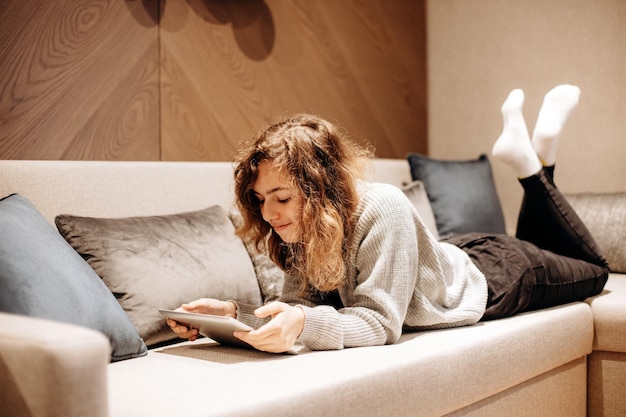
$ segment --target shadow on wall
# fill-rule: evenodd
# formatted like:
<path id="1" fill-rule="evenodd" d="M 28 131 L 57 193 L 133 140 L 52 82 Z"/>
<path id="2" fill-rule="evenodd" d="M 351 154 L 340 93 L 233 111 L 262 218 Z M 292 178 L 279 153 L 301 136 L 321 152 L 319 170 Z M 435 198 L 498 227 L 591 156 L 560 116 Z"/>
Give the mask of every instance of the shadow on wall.
<path id="1" fill-rule="evenodd" d="M 221 25 L 232 24 L 233 34 L 239 49 L 249 58 L 255 61 L 262 61 L 270 55 L 273 49 L 275 41 L 275 31 L 274 22 L 269 8 L 263 0 L 188 0 L 184 3 L 188 6 L 179 8 L 184 11 L 174 18 L 163 20 L 163 16 L 167 13 L 167 0 L 159 0 L 157 7 L 154 0 L 140 0 L 144 10 L 135 6 L 140 2 L 136 0 L 126 0 L 125 2 L 136 21 L 145 26 L 160 25 L 161 29 L 171 32 L 180 30 L 187 19 L 190 10 L 208 23 Z"/>

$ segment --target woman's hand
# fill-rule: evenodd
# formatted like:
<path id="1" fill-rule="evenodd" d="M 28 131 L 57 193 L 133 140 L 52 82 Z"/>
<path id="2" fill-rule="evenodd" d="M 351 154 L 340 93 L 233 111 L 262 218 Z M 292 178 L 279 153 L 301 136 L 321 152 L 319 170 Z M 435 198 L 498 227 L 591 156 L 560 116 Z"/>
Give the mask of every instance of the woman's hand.
<path id="1" fill-rule="evenodd" d="M 203 298 L 182 305 L 176 311 L 181 311 L 202 314 L 207 314 L 231 317 L 236 318 L 236 306 L 233 302 L 207 298 Z M 173 332 L 176 333 L 179 338 L 185 338 L 191 341 L 196 340 L 199 335 L 198 329 L 191 328 L 172 319 L 167 318 L 166 322 Z"/>
<path id="2" fill-rule="evenodd" d="M 269 352 L 279 353 L 288 351 L 294 346 L 298 337 L 304 328 L 305 316 L 303 309 L 299 307 L 295 307 L 281 302 L 272 302 L 255 310 L 255 315 L 260 318 L 271 316 L 271 321 L 255 331 L 238 331 L 234 333 L 235 336 L 259 350 Z"/>

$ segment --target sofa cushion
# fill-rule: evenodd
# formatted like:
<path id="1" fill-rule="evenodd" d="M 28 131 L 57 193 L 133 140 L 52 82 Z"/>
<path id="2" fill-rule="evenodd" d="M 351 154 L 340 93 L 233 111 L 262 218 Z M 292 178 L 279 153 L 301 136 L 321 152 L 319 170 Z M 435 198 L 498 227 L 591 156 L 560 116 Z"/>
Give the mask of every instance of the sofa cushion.
<path id="1" fill-rule="evenodd" d="M 205 297 L 227 300 L 233 299 L 246 303 L 261 304 L 261 296 L 252 263 L 242 242 L 235 234 L 233 225 L 223 207 L 213 206 L 204 210 L 161 216 L 118 218 L 97 218 L 62 215 L 55 217 L 57 228 L 74 249 L 83 256 L 114 294 L 148 345 L 175 338 L 158 311 L 159 308 L 174 309 L 187 302 Z"/>
<path id="2" fill-rule="evenodd" d="M 435 238 L 439 239 L 439 235 L 434 214 L 424 185 L 422 181 L 417 180 L 409 183 L 401 187 L 404 193 L 420 215 L 426 226 L 431 232 Z"/>
<path id="3" fill-rule="evenodd" d="M 593 312 L 594 324 L 594 350 L 600 350 L 614 352 L 626 352 L 626 321 L 626 304 L 624 301 L 626 298 L 626 274 L 611 273 L 602 293 L 587 300 Z"/>
<path id="4" fill-rule="evenodd" d="M 441 416 L 499 393 L 534 378 L 544 379 L 547 372 L 591 353 L 593 330 L 591 309 L 582 302 L 453 329 L 405 333 L 396 344 L 326 351 L 303 350 L 294 355 L 280 355 L 219 345 L 205 339 L 152 350 L 146 359 L 117 364 L 109 368 L 111 415 L 172 416 L 198 417 L 212 415 L 267 416 Z M 176 381 L 176 392 L 184 392 L 188 398 L 201 398 L 211 407 L 199 407 L 195 401 L 171 401 L 171 387 L 162 381 Z M 582 371 L 582 392 L 575 392 L 575 398 L 584 398 L 585 375 Z M 564 407 L 560 415 L 579 415 Z M 572 395 L 564 385 L 560 395 Z M 150 401 L 137 401 L 137 398 L 150 398 Z M 576 361 L 584 367 L 584 359 Z M 273 383 L 267 383 L 269 375 Z"/>
<path id="5" fill-rule="evenodd" d="M 566 197 L 579 216 L 587 226 L 606 258 L 612 272 L 626 273 L 626 192 L 619 193 L 591 193 L 569 194 Z"/>
<path id="6" fill-rule="evenodd" d="M 433 210 L 440 236 L 445 237 L 455 234 L 473 232 L 506 233 L 503 213 L 494 183 L 490 162 L 485 154 L 474 160 L 447 160 L 435 159 L 415 153 L 407 154 L 413 180 L 419 180 L 423 182 Z"/>
<path id="7" fill-rule="evenodd" d="M 108 338 L 100 332 L 83 326 L 45 319 L 0 312 L 0 415 L 14 417 L 33 417 L 37 416 L 56 417 L 110 417 L 108 403 L 107 368 L 121 363 L 136 362 L 131 360 L 110 364 L 110 344 Z"/>
<path id="8" fill-rule="evenodd" d="M 251 239 L 243 239 L 244 243 L 252 262 L 260 289 L 263 302 L 266 303 L 277 300 L 281 295 L 285 277 L 285 273 L 270 259 L 268 253 L 258 251 Z M 243 220 L 239 211 L 233 208 L 228 215 L 236 228 L 241 227 Z"/>
<path id="9" fill-rule="evenodd" d="M 129 319 L 111 293 L 88 264 L 72 249 L 25 197 L 14 194 L 0 200 L 0 295 L 0 310 L 7 312 L 71 323 L 97 330 L 107 336 L 111 345 L 111 360 L 116 361 L 144 355 L 147 349 Z"/>

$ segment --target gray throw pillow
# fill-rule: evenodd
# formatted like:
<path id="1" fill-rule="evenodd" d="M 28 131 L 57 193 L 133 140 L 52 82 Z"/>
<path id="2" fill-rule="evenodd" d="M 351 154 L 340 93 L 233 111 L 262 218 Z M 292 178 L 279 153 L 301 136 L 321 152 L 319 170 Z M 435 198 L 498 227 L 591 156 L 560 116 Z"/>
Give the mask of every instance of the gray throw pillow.
<path id="1" fill-rule="evenodd" d="M 402 189 L 404 193 L 420 215 L 424 223 L 436 239 L 439 239 L 439 236 L 433 211 L 426 191 L 423 182 L 417 180 L 403 186 Z"/>
<path id="2" fill-rule="evenodd" d="M 253 264 L 264 303 L 266 303 L 277 300 L 281 295 L 285 277 L 285 273 L 272 261 L 267 253 L 258 251 L 252 241 L 248 239 L 244 239 L 244 243 Z M 238 228 L 242 225 L 243 220 L 238 210 L 234 209 L 228 214 L 235 227 Z"/>
<path id="3" fill-rule="evenodd" d="M 127 316 L 111 293 L 92 269 L 63 239 L 26 198 L 17 194 L 13 194 L 0 200 L 0 288 L 0 311 L 60 321 L 84 326 L 101 332 L 108 337 L 111 344 L 111 361 L 117 361 L 142 356 L 147 353 L 146 346 Z"/>
<path id="4" fill-rule="evenodd" d="M 173 339 L 175 335 L 166 325 L 164 318 L 158 312 L 159 308 L 174 309 L 187 302 L 206 297 L 227 300 L 231 299 L 251 304 L 261 305 L 261 297 L 253 266 L 242 241 L 236 236 L 233 225 L 222 207 L 214 206 L 200 211 L 160 216 L 109 219 L 61 215 L 56 217 L 57 228 L 74 249 L 89 263 L 116 297 L 147 344 L 151 345 Z"/>
<path id="5" fill-rule="evenodd" d="M 481 155 L 477 160 L 443 160 L 430 158 L 419 154 L 412 153 L 407 155 L 413 180 L 419 180 L 423 182 L 434 213 L 439 234 L 443 238 L 456 234 L 472 232 L 497 233 L 506 233 L 504 218 L 494 182 L 490 163 L 486 155 Z"/>
<path id="6" fill-rule="evenodd" d="M 619 193 L 583 193 L 566 195 L 568 200 L 597 242 L 608 262 L 611 272 L 626 273 L 626 192 Z"/>

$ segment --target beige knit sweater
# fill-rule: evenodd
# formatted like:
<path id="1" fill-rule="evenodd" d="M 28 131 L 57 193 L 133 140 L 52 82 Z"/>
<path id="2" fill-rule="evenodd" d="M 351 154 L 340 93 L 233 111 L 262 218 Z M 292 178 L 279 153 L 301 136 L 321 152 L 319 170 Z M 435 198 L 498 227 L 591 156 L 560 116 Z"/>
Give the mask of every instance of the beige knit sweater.
<path id="1" fill-rule="evenodd" d="M 378 345 L 396 342 L 403 331 L 460 326 L 477 323 L 484 313 L 487 297 L 487 286 L 485 278 L 464 252 L 455 246 L 437 241 L 427 229 L 417 212 L 399 188 L 387 184 L 364 184 L 356 216 L 356 229 L 347 264 L 345 284 L 338 291 L 344 307 L 337 309 L 324 303 L 322 296 L 313 291 L 300 298 L 298 278 L 287 275 L 280 301 L 302 306 L 306 315 L 305 326 L 297 341 L 314 350 L 340 349 L 346 347 Z M 238 318 L 255 328 L 264 323 L 253 315 L 253 306 L 238 304 Z"/>

